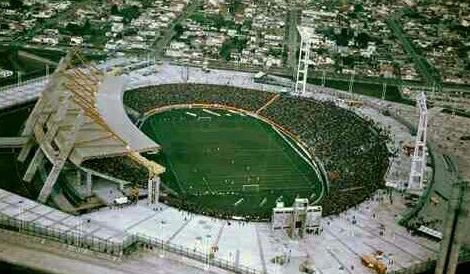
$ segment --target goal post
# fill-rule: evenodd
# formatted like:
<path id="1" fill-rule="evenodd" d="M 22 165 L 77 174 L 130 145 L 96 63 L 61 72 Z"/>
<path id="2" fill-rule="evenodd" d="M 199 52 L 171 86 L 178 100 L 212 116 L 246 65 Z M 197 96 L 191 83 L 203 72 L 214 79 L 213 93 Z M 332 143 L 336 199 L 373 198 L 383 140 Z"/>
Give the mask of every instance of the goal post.
<path id="1" fill-rule="evenodd" d="M 259 184 L 246 184 L 248 185 L 243 185 L 242 187 L 242 191 L 245 192 L 259 192 Z"/>
<path id="2" fill-rule="evenodd" d="M 210 122 L 212 119 L 212 117 L 204 116 L 200 116 L 196 119 L 199 121 L 206 121 Z"/>

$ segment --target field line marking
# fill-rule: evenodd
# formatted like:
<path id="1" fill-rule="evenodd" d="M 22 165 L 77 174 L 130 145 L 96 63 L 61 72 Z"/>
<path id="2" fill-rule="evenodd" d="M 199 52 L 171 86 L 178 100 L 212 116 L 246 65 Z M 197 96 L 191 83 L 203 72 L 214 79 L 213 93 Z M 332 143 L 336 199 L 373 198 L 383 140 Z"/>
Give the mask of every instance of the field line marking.
<path id="1" fill-rule="evenodd" d="M 295 147 L 293 145 L 277 128 L 273 126 L 272 128 L 276 131 L 278 135 L 280 135 L 283 139 L 297 154 L 301 156 L 304 161 L 315 171 L 316 175 L 320 182 L 323 186 L 321 190 L 321 192 L 318 198 L 315 202 L 315 203 L 319 201 L 325 193 L 324 188 L 324 184 L 323 179 L 321 175 L 321 171 L 320 170 L 315 162 L 316 161 L 310 161 L 306 159 L 304 155 Z M 305 174 L 299 170 L 298 169 L 297 165 L 295 165 L 296 168 L 299 173 L 305 178 L 306 178 Z M 289 161 L 293 164 L 291 159 L 287 156 L 289 159 Z M 309 181 L 311 180 L 306 180 Z"/>
<path id="2" fill-rule="evenodd" d="M 276 127 L 272 127 L 277 134 L 280 135 L 283 140 L 306 162 L 317 174 L 319 173 L 317 169 L 301 152 L 285 137 Z"/>
<path id="3" fill-rule="evenodd" d="M 221 114 L 215 112 L 210 110 L 206 109 L 203 108 L 203 112 L 216 116 L 221 117 Z"/>
<path id="4" fill-rule="evenodd" d="M 197 117 L 198 115 L 194 113 L 187 111 L 186 110 L 185 114 L 193 117 Z"/>
<path id="5" fill-rule="evenodd" d="M 318 178 L 318 172 L 308 160 L 286 139 L 286 137 L 281 134 L 275 127 L 272 127 L 277 134 L 280 135 L 281 138 L 300 156 L 301 156 L 304 161 L 314 170 Z M 291 164 L 307 182 L 310 182 L 310 179 L 303 173 L 293 161 L 289 155 L 286 154 L 288 153 L 284 153 L 284 154 Z"/>

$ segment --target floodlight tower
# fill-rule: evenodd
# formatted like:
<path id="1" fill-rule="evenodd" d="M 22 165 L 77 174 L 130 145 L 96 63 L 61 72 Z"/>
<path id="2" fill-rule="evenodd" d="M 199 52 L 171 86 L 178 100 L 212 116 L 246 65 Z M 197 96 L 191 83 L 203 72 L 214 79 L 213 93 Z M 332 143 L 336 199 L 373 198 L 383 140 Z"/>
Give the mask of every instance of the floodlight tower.
<path id="1" fill-rule="evenodd" d="M 383 83 L 382 96 L 382 100 L 385 101 L 387 89 L 387 83 L 385 82 Z"/>
<path id="2" fill-rule="evenodd" d="M 300 35 L 301 39 L 299 54 L 299 59 L 298 64 L 296 81 L 294 93 L 297 94 L 304 94 L 305 92 L 308 73 L 308 67 L 311 63 L 310 56 L 310 52 L 313 41 L 314 29 L 309 27 L 299 26 L 297 28 Z"/>
<path id="3" fill-rule="evenodd" d="M 189 70 L 186 64 L 185 65 L 180 67 L 181 78 L 183 82 L 183 83 L 187 83 L 189 79 Z"/>
<path id="4" fill-rule="evenodd" d="M 412 159 L 411 168 L 408 184 L 408 189 L 421 191 L 423 188 L 423 183 L 426 165 L 426 136 L 428 119 L 427 114 L 426 97 L 424 92 L 423 92 L 417 96 L 417 106 L 419 109 L 419 121 L 416 135 L 414 151 Z"/>

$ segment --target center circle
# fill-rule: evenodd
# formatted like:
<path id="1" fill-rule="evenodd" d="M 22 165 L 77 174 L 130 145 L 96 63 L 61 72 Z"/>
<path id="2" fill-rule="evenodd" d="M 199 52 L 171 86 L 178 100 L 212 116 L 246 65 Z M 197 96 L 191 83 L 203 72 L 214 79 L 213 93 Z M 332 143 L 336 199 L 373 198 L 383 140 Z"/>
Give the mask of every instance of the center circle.
<path id="1" fill-rule="evenodd" d="M 227 218 L 244 218 L 252 220 L 267 220 L 277 202 L 282 201 L 286 206 L 290 206 L 296 198 L 307 198 L 311 201 L 319 200 L 323 187 L 322 178 L 308 154 L 296 140 L 272 124 L 257 118 L 255 114 L 231 109 L 203 107 L 171 107 L 147 117 L 141 127 L 142 131 L 162 147 L 160 153 L 146 156 L 165 166 L 167 170 L 162 176 L 162 180 L 169 196 L 163 197 L 167 203 L 192 212 Z"/>

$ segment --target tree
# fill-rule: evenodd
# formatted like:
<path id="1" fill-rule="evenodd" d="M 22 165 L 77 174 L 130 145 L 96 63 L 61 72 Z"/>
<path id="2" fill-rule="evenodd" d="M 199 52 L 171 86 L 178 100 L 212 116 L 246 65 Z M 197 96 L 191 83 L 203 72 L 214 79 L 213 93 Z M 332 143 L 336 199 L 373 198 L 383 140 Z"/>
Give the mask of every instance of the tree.
<path id="1" fill-rule="evenodd" d="M 117 6 L 115 3 L 111 8 L 111 14 L 114 15 L 119 15 L 119 11 Z"/>
<path id="2" fill-rule="evenodd" d="M 138 6 L 131 6 L 129 7 L 123 8 L 120 12 L 120 14 L 124 19 L 125 22 L 131 22 L 133 19 L 138 18 L 141 12 Z"/>
<path id="3" fill-rule="evenodd" d="M 227 39 L 222 45 L 219 52 L 220 56 L 221 56 L 227 61 L 229 61 L 230 60 L 231 50 L 233 46 L 233 42 L 232 39 Z"/>
<path id="4" fill-rule="evenodd" d="M 179 23 L 177 23 L 174 27 L 174 31 L 176 32 L 175 36 L 178 37 L 179 37 L 183 34 L 184 30 L 183 26 Z"/>
<path id="5" fill-rule="evenodd" d="M 9 0 L 9 4 L 12 9 L 18 9 L 23 7 L 23 1 L 21 0 Z"/>
<path id="6" fill-rule="evenodd" d="M 228 5 L 229 13 L 233 15 L 235 15 L 238 10 L 241 9 L 242 5 L 241 0 L 230 0 L 230 1 Z"/>

